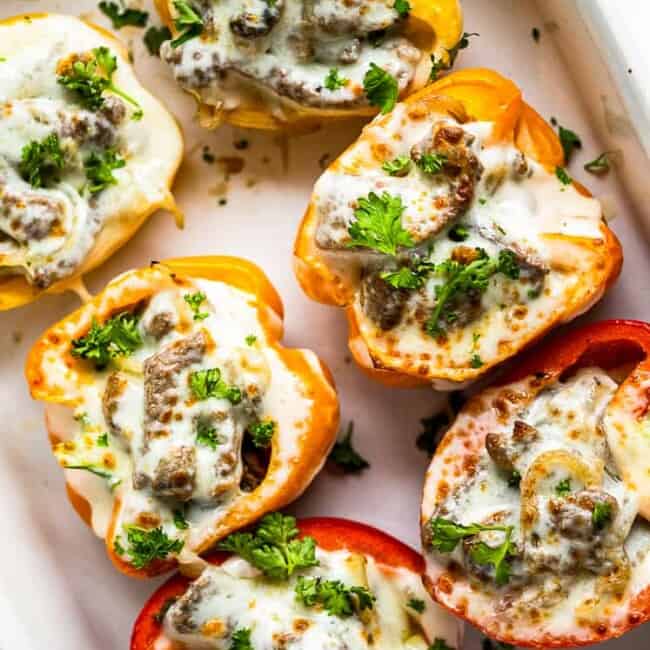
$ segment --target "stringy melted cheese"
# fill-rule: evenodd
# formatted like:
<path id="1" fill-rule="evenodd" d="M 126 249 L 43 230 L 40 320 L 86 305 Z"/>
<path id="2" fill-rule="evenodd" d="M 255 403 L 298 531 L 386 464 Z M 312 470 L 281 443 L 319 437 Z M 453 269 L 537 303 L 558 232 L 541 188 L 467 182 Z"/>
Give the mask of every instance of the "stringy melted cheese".
<path id="1" fill-rule="evenodd" d="M 124 527 L 134 525 L 149 528 L 161 526 L 170 539 L 182 539 L 189 550 L 197 547 L 209 536 L 215 521 L 229 512 L 246 492 L 241 485 L 243 473 L 242 443 L 246 429 L 252 424 L 269 421 L 274 423 L 273 445 L 277 447 L 276 464 L 287 466 L 297 453 L 299 434 L 312 406 L 297 376 L 288 369 L 275 349 L 268 344 L 255 304 L 249 295 L 221 282 L 198 280 L 191 285 L 155 293 L 140 316 L 138 327 L 144 343 L 131 356 L 115 358 L 107 370 L 94 372 L 92 381 L 82 385 L 80 402 L 74 410 L 64 406 L 48 405 L 50 429 L 67 436 L 54 450 L 62 466 L 88 466 L 106 475 L 102 478 L 87 471 L 68 469 L 65 475 L 71 487 L 91 503 L 93 528 L 99 536 L 106 536 L 115 499 L 122 501 L 114 533 L 124 539 Z M 172 380 L 173 406 L 169 414 L 154 423 L 147 419 L 144 368 L 152 359 L 184 341 L 193 340 L 198 334 L 208 341 L 205 352 L 188 365 L 170 373 Z M 217 367 L 224 382 L 240 390 L 243 398 L 238 405 L 218 396 L 198 401 L 189 388 L 190 373 Z M 165 485 L 157 488 L 156 478 L 164 478 L 163 465 L 171 459 L 170 471 L 184 466 L 175 454 L 182 447 L 192 458 L 191 494 L 166 494 Z M 206 296 L 198 311 L 209 316 L 197 321 L 183 297 L 201 290 Z M 58 361 L 46 359 L 46 371 L 61 375 L 55 378 L 65 394 L 69 378 Z M 111 376 L 117 376 L 120 388 L 108 421 L 105 400 Z M 159 339 L 150 334 L 153 320 L 162 315 L 168 317 L 172 328 Z M 216 431 L 217 443 L 213 448 L 196 438 L 201 421 Z M 175 513 L 181 511 L 190 526 L 183 531 L 174 524 Z M 107 432 L 108 447 L 98 444 Z M 280 469 L 277 481 L 282 481 L 283 473 Z"/>
<path id="2" fill-rule="evenodd" d="M 198 94 L 203 102 L 230 110 L 260 95 L 279 119 L 284 118 L 281 99 L 289 99 L 303 106 L 322 108 L 343 108 L 368 104 L 363 87 L 363 77 L 373 62 L 395 78 L 401 92 L 411 82 L 422 53 L 401 35 L 402 24 L 391 0 L 357 0 L 350 2 L 339 0 L 278 0 L 271 4 L 263 0 L 208 0 L 198 7 L 205 25 L 202 34 L 177 47 L 168 42 L 161 49 L 162 57 L 171 65 L 177 81 L 185 88 Z M 343 86 L 328 89 L 326 79 L 333 68 L 337 70 L 340 79 L 348 80 Z M 385 36 L 379 37 L 381 30 L 388 30 Z M 251 35 L 257 29 L 259 35 Z"/>
<path id="3" fill-rule="evenodd" d="M 182 147 L 178 131 L 167 112 L 139 84 L 128 61 L 123 58 L 115 43 L 78 19 L 53 15 L 17 19 L 0 25 L 0 275 L 22 274 L 32 284 L 42 289 L 75 273 L 93 250 L 100 234 L 107 227 L 118 228 L 120 223 L 141 218 L 140 212 L 149 205 L 168 202 L 168 185 Z M 105 45 L 117 59 L 117 69 L 113 77 L 114 84 L 139 103 L 143 111 L 142 119 L 137 119 L 136 108 L 109 91 L 104 91 L 105 109 L 91 111 L 82 107 L 76 95 L 57 82 L 57 66 L 71 56 L 86 53 Z M 34 187 L 21 176 L 20 165 L 25 147 L 34 142 L 41 142 L 52 134 L 57 134 L 65 160 L 65 167 L 48 187 Z M 125 167 L 112 171 L 117 183 L 95 194 L 89 192 L 84 164 L 92 154 L 102 155 L 110 147 L 125 160 Z"/>
<path id="4" fill-rule="evenodd" d="M 650 527 L 637 515 L 639 499 L 633 484 L 621 478 L 612 458 L 602 424 L 618 385 L 609 374 L 597 368 L 585 368 L 566 381 L 548 386 L 527 402 L 537 389 L 519 384 L 487 391 L 481 402 L 482 414 L 461 412 L 449 439 L 439 453 L 445 463 L 459 463 L 466 469 L 474 464 L 465 461 L 464 436 L 478 435 L 473 426 L 502 438 L 491 455 L 486 444 L 481 447 L 474 471 L 449 490 L 443 470 L 433 462 L 423 504 L 425 539 L 431 539 L 427 521 L 441 517 L 463 525 L 478 524 L 511 527 L 515 551 L 509 560 L 510 576 L 502 587 L 496 584 L 494 567 L 471 560 L 471 541 L 462 542 L 450 553 L 439 553 L 427 545 L 427 575 L 437 577 L 453 564 L 462 567 L 462 579 L 455 579 L 452 588 L 437 592 L 441 599 L 457 607 L 465 601 L 469 620 L 477 621 L 492 633 L 521 639 L 540 638 L 544 634 L 557 636 L 590 634 L 595 624 L 624 624 L 629 600 L 646 587 L 650 578 Z M 578 507 L 582 495 L 613 505 L 611 518 L 599 529 L 594 522 L 591 507 Z M 472 539 L 496 547 L 504 542 L 504 531 L 487 531 Z M 519 485 L 511 479 L 515 471 L 522 477 Z"/>
<path id="5" fill-rule="evenodd" d="M 182 598 L 167 611 L 164 624 L 165 638 L 183 643 L 186 648 L 210 648 L 228 650 L 233 632 L 242 629 L 250 629 L 252 647 L 261 649 L 284 646 L 297 650 L 361 650 L 369 648 L 380 650 L 425 650 L 429 647 L 426 638 L 443 640 L 452 648 L 458 647 L 457 624 L 453 618 L 435 605 L 425 591 L 418 575 L 405 569 L 378 564 L 373 558 L 344 551 L 327 552 L 317 548 L 319 566 L 300 573 L 306 576 L 318 576 L 328 580 L 338 580 L 348 586 L 366 587 L 376 598 L 373 609 L 346 618 L 330 615 L 324 610 L 305 606 L 296 599 L 295 590 L 297 575 L 292 576 L 288 582 L 274 582 L 262 576 L 251 565 L 239 558 L 228 559 L 222 566 L 208 566 Z M 414 599 L 423 602 L 424 610 L 421 614 L 407 604 Z"/>
<path id="6" fill-rule="evenodd" d="M 315 239 L 319 255 L 334 273 L 357 287 L 353 310 L 362 335 L 374 360 L 381 366 L 440 376 L 475 375 L 488 365 L 513 353 L 521 344 L 559 318 L 564 320 L 576 314 L 564 314 L 567 303 L 593 285 L 593 271 L 603 266 L 602 251 L 603 238 L 600 202 L 582 195 L 571 185 L 564 185 L 555 174 L 521 153 L 514 145 L 490 142 L 493 124 L 486 122 L 459 123 L 448 115 L 432 114 L 429 106 L 399 103 L 390 115 L 378 117 L 365 128 L 361 136 L 316 182 L 312 200 L 317 219 Z M 423 287 L 402 293 L 384 285 L 375 300 L 363 283 L 385 272 L 395 271 L 415 255 L 436 265 L 448 260 L 461 249 L 482 249 L 492 259 L 504 250 L 514 254 L 521 269 L 518 281 L 498 272 L 490 278 L 488 288 L 473 306 L 459 306 L 456 321 L 446 323 L 446 338 L 430 335 L 424 328 L 437 303 L 437 292 L 446 281 L 437 273 L 429 273 Z M 399 247 L 397 258 L 362 247 L 351 247 L 350 225 L 356 221 L 355 211 L 370 192 L 400 198 L 404 208 L 400 224 L 413 240 L 413 248 Z M 440 127 L 462 128 L 466 142 L 462 149 L 477 162 L 471 180 L 459 188 L 459 178 L 444 170 L 433 175 L 425 173 L 411 160 L 407 174 L 392 177 L 381 165 L 425 147 Z M 453 228 L 460 225 L 467 229 L 467 239 L 452 241 Z M 601 293 L 596 289 L 585 300 L 591 304 Z M 472 187 L 471 201 L 462 204 L 468 186 Z"/>

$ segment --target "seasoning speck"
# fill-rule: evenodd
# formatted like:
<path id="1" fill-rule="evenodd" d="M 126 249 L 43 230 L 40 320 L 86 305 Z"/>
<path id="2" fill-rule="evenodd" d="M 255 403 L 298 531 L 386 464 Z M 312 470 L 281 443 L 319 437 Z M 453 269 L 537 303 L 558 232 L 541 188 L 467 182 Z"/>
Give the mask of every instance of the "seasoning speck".
<path id="1" fill-rule="evenodd" d="M 537 43 L 540 41 L 541 33 L 538 27 L 533 27 L 531 33 L 533 40 Z"/>
<path id="2" fill-rule="evenodd" d="M 12 339 L 15 344 L 20 344 L 23 338 L 23 333 L 17 330 L 12 333 Z"/>
<path id="3" fill-rule="evenodd" d="M 219 205 L 222 206 L 226 205 L 227 203 L 227 199 L 225 198 L 220 198 L 218 202 Z"/>
<path id="4" fill-rule="evenodd" d="M 207 145 L 203 147 L 202 154 L 202 160 L 208 164 L 213 164 L 216 160 L 214 155 L 210 150 L 209 145 L 208 147 Z"/>
<path id="5" fill-rule="evenodd" d="M 330 153 L 324 153 L 319 159 L 318 162 L 319 166 L 323 171 L 327 168 L 331 156 Z"/>
<path id="6" fill-rule="evenodd" d="M 242 139 L 235 141 L 233 144 L 234 148 L 238 150 L 245 150 L 249 148 L 249 141 L 246 139 Z"/>

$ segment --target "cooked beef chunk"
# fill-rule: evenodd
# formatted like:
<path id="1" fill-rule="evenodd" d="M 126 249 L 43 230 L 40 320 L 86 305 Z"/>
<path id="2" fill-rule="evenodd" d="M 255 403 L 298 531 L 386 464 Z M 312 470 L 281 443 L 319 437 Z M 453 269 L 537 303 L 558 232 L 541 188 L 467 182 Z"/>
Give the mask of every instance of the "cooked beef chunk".
<path id="1" fill-rule="evenodd" d="M 584 490 L 563 498 L 556 498 L 552 500 L 549 507 L 558 532 L 566 538 L 586 542 L 594 541 L 598 529 L 593 523 L 593 514 L 596 504 L 605 505 L 610 515 L 610 522 L 615 518 L 618 510 L 618 502 L 614 497 L 600 490 Z"/>
<path id="2" fill-rule="evenodd" d="M 303 7 L 303 15 L 306 21 L 318 28 L 327 34 L 340 36 L 345 35 L 352 35 L 365 36 L 373 32 L 381 32 L 389 29 L 398 22 L 399 16 L 393 7 L 384 0 L 330 0 L 326 2 L 319 0 L 305 0 Z"/>
<path id="3" fill-rule="evenodd" d="M 23 194 L 16 193 L 9 190 L 4 186 L 0 186 L 0 230 L 17 243 L 26 244 L 32 241 L 38 241 L 57 234 L 57 228 L 61 228 L 64 219 L 65 207 L 62 201 L 55 197 L 33 191 L 28 191 Z"/>
<path id="4" fill-rule="evenodd" d="M 127 384 L 126 380 L 121 376 L 119 372 L 112 372 L 108 377 L 105 389 L 102 398 L 102 409 L 104 418 L 111 434 L 121 437 L 122 431 L 120 427 L 114 422 L 114 415 L 117 410 L 120 399 L 123 394 Z"/>
<path id="5" fill-rule="evenodd" d="M 284 0 L 275 0 L 271 3 L 264 0 L 244 0 L 239 10 L 230 20 L 230 27 L 234 34 L 245 39 L 257 38 L 268 35 L 279 20 L 282 11 L 284 7 Z"/>
<path id="6" fill-rule="evenodd" d="M 175 341 L 147 359 L 144 364 L 145 412 L 144 425 L 145 443 L 154 438 L 168 433 L 167 426 L 172 417 L 173 409 L 179 398 L 178 375 L 183 369 L 201 361 L 205 352 L 206 342 L 204 332 L 199 332 L 189 337 Z"/>
<path id="7" fill-rule="evenodd" d="M 194 617 L 199 605 L 204 598 L 208 598 L 214 593 L 215 588 L 211 580 L 208 572 L 204 572 L 200 577 L 191 583 L 185 592 L 169 609 L 166 616 L 166 620 L 174 631 L 181 634 L 189 634 L 198 630 L 199 624 Z"/>
<path id="8" fill-rule="evenodd" d="M 191 499 L 193 494 L 196 474 L 196 450 L 192 447 L 182 446 L 171 448 L 167 455 L 161 458 L 155 470 L 151 488 L 157 497 L 170 497 L 182 501 Z"/>
<path id="9" fill-rule="evenodd" d="M 143 319 L 143 326 L 146 333 L 158 340 L 162 338 L 174 328 L 175 318 L 173 313 L 164 311 L 166 312 L 158 312 L 148 319 Z"/>
<path id="10" fill-rule="evenodd" d="M 361 284 L 360 302 L 364 312 L 381 330 L 389 330 L 397 326 L 401 319 L 409 296 L 409 290 L 395 288 L 385 281 L 378 272 L 372 272 L 364 277 Z"/>
<path id="11" fill-rule="evenodd" d="M 503 433 L 497 433 L 491 432 L 487 434 L 485 443 L 487 451 L 494 462 L 502 469 L 510 472 L 515 469 L 515 464 L 518 459 L 526 450 L 529 446 L 539 438 L 539 431 L 522 420 L 516 420 L 514 424 L 513 431 L 510 435 Z"/>

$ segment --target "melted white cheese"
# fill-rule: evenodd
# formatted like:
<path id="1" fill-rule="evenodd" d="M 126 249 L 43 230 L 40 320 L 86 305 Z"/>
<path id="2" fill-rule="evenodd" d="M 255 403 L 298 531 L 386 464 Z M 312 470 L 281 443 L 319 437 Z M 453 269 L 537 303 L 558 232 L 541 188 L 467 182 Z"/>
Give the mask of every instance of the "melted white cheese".
<path id="1" fill-rule="evenodd" d="M 402 200 L 401 224 L 414 240 L 413 252 L 436 265 L 448 260 L 456 247 L 480 248 L 493 258 L 505 249 L 516 253 L 522 269 L 532 268 L 540 279 L 534 282 L 524 270 L 517 282 L 498 272 L 490 279 L 488 289 L 480 298 L 480 311 L 465 324 L 448 327 L 448 345 L 442 345 L 424 331 L 424 321 L 433 311 L 437 301 L 436 289 L 445 283 L 437 273 L 430 273 L 422 289 L 410 293 L 399 323 L 385 331 L 365 313 L 360 289 L 353 306 L 361 334 L 380 363 L 406 364 L 416 369 L 420 360 L 436 369 L 469 369 L 475 354 L 486 365 L 503 355 L 503 346 L 527 338 L 531 333 L 556 318 L 576 293 L 594 261 L 589 242 L 602 242 L 602 217 L 600 203 L 579 193 L 572 185 L 563 185 L 555 175 L 533 160 L 524 158 L 515 145 L 488 143 L 494 124 L 486 122 L 457 123 L 447 115 L 427 115 L 426 119 L 410 117 L 411 105 L 399 103 L 390 115 L 378 118 L 366 127 L 362 135 L 317 181 L 312 198 L 318 220 L 315 238 L 319 253 L 334 272 L 354 282 L 365 273 L 396 268 L 395 259 L 364 248 L 349 248 L 349 226 L 356 221 L 355 212 L 361 199 L 373 192 L 380 197 L 385 192 Z M 454 200 L 453 180 L 444 173 L 429 175 L 420 170 L 413 161 L 404 176 L 392 176 L 382 169 L 382 162 L 402 157 L 409 159 L 413 147 L 427 141 L 434 126 L 460 126 L 471 140 L 466 149 L 479 161 L 482 172 L 467 209 L 449 219 L 449 202 Z M 453 241 L 447 236 L 455 223 L 467 228 L 468 236 L 463 242 Z"/>
<path id="2" fill-rule="evenodd" d="M 201 596 L 189 608 L 189 616 L 183 616 L 179 607 L 187 606 L 182 602 L 170 609 L 165 618 L 165 637 L 181 642 L 188 648 L 203 647 L 228 650 L 233 631 L 244 628 L 250 630 L 252 646 L 260 650 L 273 647 L 284 642 L 294 650 L 363 650 L 369 648 L 380 650 L 424 650 L 429 647 L 427 639 L 442 639 L 452 648 L 458 648 L 458 625 L 453 618 L 435 605 L 425 592 L 418 575 L 404 569 L 397 569 L 379 564 L 373 558 L 344 551 L 327 552 L 317 548 L 318 567 L 300 573 L 306 576 L 318 576 L 328 580 L 339 580 L 347 586 L 366 587 L 376 599 L 372 610 L 346 618 L 330 615 L 324 610 L 306 606 L 297 600 L 294 589 L 298 578 L 294 575 L 287 583 L 267 580 L 241 558 L 232 558 L 219 567 L 208 566 L 197 582 Z M 420 600 L 425 608 L 422 615 L 407 605 L 410 600 Z"/>
<path id="3" fill-rule="evenodd" d="M 249 295 L 221 282 L 198 280 L 190 287 L 162 291 L 153 296 L 138 323 L 144 343 L 129 357 L 117 358 L 108 370 L 95 373 L 92 381 L 81 386 L 81 397 L 76 409 L 48 404 L 49 427 L 65 440 L 55 450 L 61 465 L 83 465 L 108 475 L 105 479 L 82 470 L 67 470 L 67 481 L 92 504 L 92 525 L 97 535 L 106 536 L 115 497 L 119 497 L 121 504 L 116 529 L 118 535 L 128 525 L 161 526 L 170 538 L 183 539 L 190 549 L 202 543 L 217 521 L 231 510 L 244 493 L 240 487 L 243 468 L 241 449 L 245 429 L 254 422 L 269 420 L 275 425 L 273 442 L 278 463 L 290 464 L 297 453 L 302 422 L 309 416 L 312 405 L 297 377 L 283 363 L 275 349 L 268 344 L 255 304 Z M 143 367 L 148 358 L 201 331 L 213 340 L 199 362 L 183 368 L 174 377 L 178 398 L 171 419 L 160 426 L 162 435 L 147 439 L 145 435 L 145 391 Z M 160 498 L 153 492 L 151 483 L 161 460 L 180 447 L 191 449 L 195 457 L 195 476 L 190 500 L 182 502 L 174 498 Z M 225 383 L 239 388 L 245 394 L 241 404 L 232 404 L 225 398 L 194 399 L 188 384 L 190 372 L 219 367 Z M 102 402 L 109 375 L 117 370 L 123 383 L 109 422 L 105 420 Z M 214 448 L 197 440 L 197 420 L 204 416 L 208 418 L 219 439 Z M 171 314 L 172 329 L 158 340 L 147 332 L 156 314 Z M 199 307 L 199 312 L 210 314 L 203 320 L 193 320 L 193 314 L 183 296 L 202 291 L 206 297 Z M 174 522 L 174 512 L 183 509 L 190 528 L 179 531 Z M 111 422 L 119 433 L 107 435 L 108 447 L 97 446 L 98 437 L 109 430 Z M 61 370 L 61 365 L 52 359 L 52 371 Z M 254 343 L 246 343 L 248 336 L 256 337 Z M 278 482 L 284 474 L 278 471 Z"/>
<path id="4" fill-rule="evenodd" d="M 421 56 L 420 51 L 403 38 L 391 32 L 377 46 L 373 46 L 363 37 L 369 30 L 376 31 L 393 25 L 398 17 L 391 0 L 362 0 L 355 2 L 295 0 L 279 0 L 279 20 L 266 36 L 245 38 L 235 33 L 231 27 L 231 21 L 244 12 L 251 12 L 250 24 L 259 26 L 273 8 L 263 0 L 210 0 L 202 14 L 205 26 L 203 34 L 174 49 L 169 42 L 163 44 L 162 55 L 172 66 L 176 78 L 183 87 L 199 93 L 203 102 L 230 110 L 261 93 L 277 118 L 283 118 L 282 105 L 277 96 L 308 106 L 339 108 L 366 103 L 363 87 L 363 79 L 372 62 L 394 76 L 401 92 L 410 83 Z M 332 68 L 338 69 L 340 78 L 348 80 L 341 88 L 328 89 L 324 83 Z M 337 22 L 339 26 L 333 31 L 316 27 L 308 27 L 305 15 L 313 3 L 314 25 Z M 341 52 L 355 50 L 355 61 L 346 63 L 340 60 Z M 298 56 L 296 48 L 310 53 L 306 56 Z"/>
<path id="5" fill-rule="evenodd" d="M 102 230 L 107 226 L 116 227 L 121 221 L 138 220 L 143 207 L 165 201 L 169 195 L 168 186 L 181 146 L 179 133 L 170 116 L 139 84 L 118 45 L 76 18 L 60 16 L 39 16 L 0 24 L 0 56 L 4 58 L 0 70 L 0 234 L 0 274 L 24 274 L 28 281 L 42 288 L 75 273 L 92 251 Z M 72 55 L 85 53 L 105 45 L 118 60 L 112 82 L 141 105 L 143 112 L 142 120 L 134 120 L 135 108 L 105 90 L 106 106 L 115 105 L 124 112 L 124 118 L 111 123 L 104 114 L 83 109 L 76 96 L 57 82 L 57 65 Z M 26 146 L 39 142 L 56 133 L 64 153 L 65 167 L 47 188 L 33 187 L 21 176 L 20 165 Z M 89 193 L 84 165 L 92 153 L 101 155 L 108 148 L 114 148 L 125 161 L 125 167 L 112 171 L 117 183 L 95 194 Z"/>

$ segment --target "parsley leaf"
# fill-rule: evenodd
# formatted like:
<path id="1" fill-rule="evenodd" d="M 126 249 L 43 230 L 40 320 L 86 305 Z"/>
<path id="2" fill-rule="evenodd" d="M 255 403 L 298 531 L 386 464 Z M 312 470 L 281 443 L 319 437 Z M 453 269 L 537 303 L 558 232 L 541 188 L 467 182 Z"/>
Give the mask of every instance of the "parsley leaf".
<path id="1" fill-rule="evenodd" d="M 337 440 L 328 457 L 328 459 L 343 471 L 343 473 L 358 473 L 371 466 L 353 447 L 352 440 L 354 429 L 354 423 L 351 421 L 348 425 L 347 430 L 343 437 Z"/>
<path id="2" fill-rule="evenodd" d="M 562 146 L 566 163 L 568 164 L 575 149 L 579 149 L 583 146 L 581 140 L 575 132 L 560 125 L 558 125 L 559 138 Z"/>
<path id="3" fill-rule="evenodd" d="M 416 164 L 425 174 L 434 175 L 440 173 L 443 169 L 447 161 L 447 157 L 443 154 L 433 153 L 431 154 L 423 154 L 416 159 Z"/>
<path id="4" fill-rule="evenodd" d="M 142 110 L 138 102 L 115 86 L 112 80 L 114 74 L 117 69 L 117 59 L 106 46 L 101 46 L 92 50 L 92 55 L 82 55 L 68 64 L 60 72 L 57 78 L 57 82 L 77 94 L 81 104 L 89 110 L 96 111 L 103 105 L 104 101 L 103 93 L 108 90 L 119 96 L 138 109 L 133 115 L 133 119 L 140 119 L 142 115 Z"/>
<path id="5" fill-rule="evenodd" d="M 418 599 L 412 598 L 407 601 L 407 606 L 412 609 L 418 613 L 422 614 L 425 610 L 426 606 L 425 601 Z"/>
<path id="6" fill-rule="evenodd" d="M 380 276 L 382 279 L 395 288 L 400 289 L 406 289 L 413 290 L 421 288 L 424 282 L 423 278 L 410 268 L 405 266 L 396 271 L 386 272 L 382 272 Z"/>
<path id="7" fill-rule="evenodd" d="M 251 640 L 251 630 L 248 628 L 238 628 L 232 635 L 229 650 L 254 650 Z"/>
<path id="8" fill-rule="evenodd" d="M 430 81 L 435 81 L 437 78 L 440 72 L 451 69 L 453 66 L 460 51 L 465 49 L 470 45 L 469 38 L 481 35 L 477 33 L 470 33 L 464 32 L 458 42 L 451 48 L 447 50 L 447 60 L 441 58 L 437 60 L 434 54 L 430 55 L 432 67 L 430 75 Z"/>
<path id="9" fill-rule="evenodd" d="M 276 423 L 270 419 L 265 421 L 260 421 L 248 426 L 248 430 L 251 436 L 252 441 L 256 448 L 267 448 L 271 443 L 275 431 Z"/>
<path id="10" fill-rule="evenodd" d="M 510 567 L 508 561 L 508 557 L 513 554 L 513 545 L 511 539 L 513 530 L 513 526 L 488 526 L 475 523 L 465 526 L 444 518 L 438 517 L 431 520 L 430 525 L 432 535 L 431 544 L 435 550 L 441 553 L 451 553 L 463 539 L 474 536 L 484 531 L 501 531 L 505 533 L 505 539 L 503 543 L 495 547 L 490 546 L 484 542 L 480 541 L 470 547 L 469 556 L 476 564 L 491 565 L 495 568 L 495 579 L 498 585 L 504 585 L 509 578 Z"/>
<path id="11" fill-rule="evenodd" d="M 514 469 L 510 474 L 507 481 L 508 486 L 512 488 L 518 488 L 520 485 L 522 477 L 520 472 Z"/>
<path id="12" fill-rule="evenodd" d="M 162 528 L 146 529 L 133 525 L 125 525 L 124 529 L 127 536 L 128 548 L 123 547 L 119 536 L 115 539 L 114 548 L 119 555 L 125 555 L 130 559 L 130 563 L 137 569 L 143 569 L 156 559 L 164 559 L 170 554 L 178 554 L 184 546 L 183 540 L 169 538 Z"/>
<path id="13" fill-rule="evenodd" d="M 248 346 L 251 346 L 255 344 L 258 338 L 254 335 L 248 335 L 245 337 L 245 341 Z"/>
<path id="14" fill-rule="evenodd" d="M 160 56 L 160 48 L 164 42 L 171 39 L 172 35 L 170 31 L 166 26 L 160 27 L 150 26 L 144 34 L 143 40 L 148 51 L 151 56 Z"/>
<path id="15" fill-rule="evenodd" d="M 566 186 L 572 184 L 572 179 L 566 170 L 562 167 L 557 166 L 555 170 L 556 176 L 561 183 Z"/>
<path id="16" fill-rule="evenodd" d="M 324 84 L 325 88 L 331 91 L 335 91 L 345 86 L 349 83 L 349 79 L 342 77 L 339 73 L 338 68 L 334 67 L 329 70 L 329 71 L 325 79 Z"/>
<path id="17" fill-rule="evenodd" d="M 374 63 L 370 63 L 370 67 L 364 75 L 363 84 L 366 96 L 370 105 L 375 106 L 380 108 L 382 114 L 389 113 L 394 107 L 397 101 L 399 90 L 397 80 L 389 73 Z"/>
<path id="18" fill-rule="evenodd" d="M 358 198 L 358 207 L 354 212 L 355 220 L 350 223 L 348 229 L 351 239 L 347 246 L 371 248 L 387 255 L 396 255 L 398 246 L 411 247 L 415 244 L 411 235 L 402 227 L 401 216 L 405 209 L 400 196 L 393 196 L 385 191 L 380 197 L 371 191 L 367 198 Z"/>
<path id="19" fill-rule="evenodd" d="M 609 172 L 611 167 L 610 158 L 610 152 L 605 152 L 593 160 L 588 162 L 584 165 L 584 169 L 589 172 L 593 174 L 605 174 Z"/>
<path id="20" fill-rule="evenodd" d="M 127 8 L 121 9 L 116 2 L 111 2 L 103 1 L 99 3 L 99 8 L 111 21 L 113 28 L 118 30 L 125 26 L 145 27 L 148 20 L 149 13 L 135 9 Z"/>
<path id="21" fill-rule="evenodd" d="M 612 507 L 610 503 L 602 502 L 597 502 L 594 507 L 592 514 L 592 523 L 596 529 L 603 529 L 607 524 L 611 522 L 612 516 Z"/>
<path id="22" fill-rule="evenodd" d="M 411 6 L 408 0 L 395 0 L 394 7 L 400 18 L 407 18 L 411 10 Z"/>
<path id="23" fill-rule="evenodd" d="M 213 397 L 226 399 L 235 405 L 240 403 L 242 399 L 242 394 L 240 389 L 233 385 L 228 385 L 221 377 L 221 371 L 217 368 L 213 368 L 191 372 L 189 378 L 190 388 L 194 397 L 199 400 L 204 400 Z"/>
<path id="24" fill-rule="evenodd" d="M 65 166 L 64 153 L 61 148 L 57 133 L 52 133 L 40 142 L 33 141 L 23 147 L 21 153 L 21 160 L 19 164 L 19 171 L 22 178 L 36 188 L 47 187 L 54 183 L 59 181 L 59 175 Z"/>
<path id="25" fill-rule="evenodd" d="M 112 489 L 118 485 L 122 481 L 115 479 L 113 474 L 97 467 L 91 464 L 75 464 L 77 465 L 63 464 L 64 469 L 81 470 L 87 471 L 105 480 L 109 481 L 109 486 Z"/>
<path id="26" fill-rule="evenodd" d="M 456 391 L 449 394 L 446 409 L 431 416 L 420 420 L 422 428 L 416 439 L 416 444 L 417 448 L 432 456 L 436 450 L 438 445 L 451 424 L 464 405 L 465 398 L 460 391 Z"/>
<path id="27" fill-rule="evenodd" d="M 557 495 L 563 497 L 569 495 L 571 492 L 571 478 L 566 478 L 561 481 L 555 486 L 555 491 Z"/>
<path id="28" fill-rule="evenodd" d="M 484 363 L 479 354 L 475 353 L 471 356 L 470 363 L 471 368 L 476 369 L 481 368 L 484 364 Z"/>
<path id="29" fill-rule="evenodd" d="M 389 174 L 391 176 L 401 177 L 407 175 L 411 167 L 411 161 L 410 157 L 406 155 L 402 155 L 390 161 L 385 161 L 382 165 L 382 170 Z"/>
<path id="30" fill-rule="evenodd" d="M 85 336 L 72 340 L 72 355 L 78 357 L 94 361 L 95 367 L 99 370 L 105 368 L 111 359 L 121 356 L 127 356 L 133 353 L 143 342 L 137 326 L 138 322 L 137 316 L 129 312 L 121 312 L 100 326 L 94 318 L 89 332 Z"/>
<path id="31" fill-rule="evenodd" d="M 298 532 L 295 517 L 285 516 L 280 513 L 273 513 L 263 517 L 255 533 L 245 533 L 239 532 L 231 534 L 219 543 L 219 548 L 239 555 L 266 575 L 275 579 L 286 580 L 297 570 L 317 566 L 318 562 L 315 555 L 316 544 L 314 539 L 308 536 L 297 540 Z"/>
<path id="32" fill-rule="evenodd" d="M 216 450 L 217 446 L 223 443 L 224 441 L 222 437 L 218 435 L 217 430 L 209 425 L 206 421 L 199 419 L 197 423 L 196 436 L 196 440 L 197 444 L 208 447 L 213 450 Z"/>
<path id="33" fill-rule="evenodd" d="M 313 577 L 299 576 L 295 588 L 296 598 L 308 607 L 316 607 L 324 609 L 330 615 L 345 618 L 368 609 L 373 609 L 375 598 L 366 587 L 356 586 L 348 586 L 338 580 L 326 580 L 320 577 Z"/>
<path id="34" fill-rule="evenodd" d="M 183 296 L 184 300 L 189 306 L 193 313 L 193 321 L 200 321 L 209 317 L 209 312 L 200 312 L 200 306 L 206 299 L 205 293 L 199 291 L 192 294 L 186 294 Z"/>
<path id="35" fill-rule="evenodd" d="M 109 446 L 108 433 L 106 432 L 97 437 L 96 442 L 97 446 L 102 447 L 107 447 Z"/>
<path id="36" fill-rule="evenodd" d="M 192 6 L 185 0 L 174 0 L 173 4 L 177 14 L 174 23 L 176 30 L 180 32 L 179 36 L 171 42 L 172 48 L 176 48 L 188 41 L 198 36 L 202 33 L 204 27 L 204 23 L 199 10 Z"/>
<path id="37" fill-rule="evenodd" d="M 177 529 L 181 530 L 185 530 L 189 528 L 189 524 L 185 517 L 183 511 L 179 509 L 173 510 L 173 522 Z"/>
<path id="38" fill-rule="evenodd" d="M 444 278 L 445 282 L 435 288 L 436 305 L 425 325 L 426 332 L 432 336 L 445 336 L 445 323 L 453 322 L 457 318 L 456 314 L 448 309 L 449 303 L 457 296 L 470 293 L 484 293 L 487 289 L 490 278 L 497 273 L 501 273 L 514 280 L 519 277 L 520 269 L 515 255 L 509 250 L 501 250 L 497 258 L 490 258 L 483 249 L 476 249 L 478 258 L 467 264 L 463 264 L 450 258 L 436 266 L 435 272 Z"/>
<path id="39" fill-rule="evenodd" d="M 113 185 L 117 184 L 117 180 L 113 174 L 113 170 L 125 167 L 126 163 L 114 149 L 110 148 L 101 153 L 94 152 L 85 160 L 84 165 L 87 179 L 89 183 L 87 187 L 90 194 L 96 194 L 106 189 L 109 185 Z"/>

